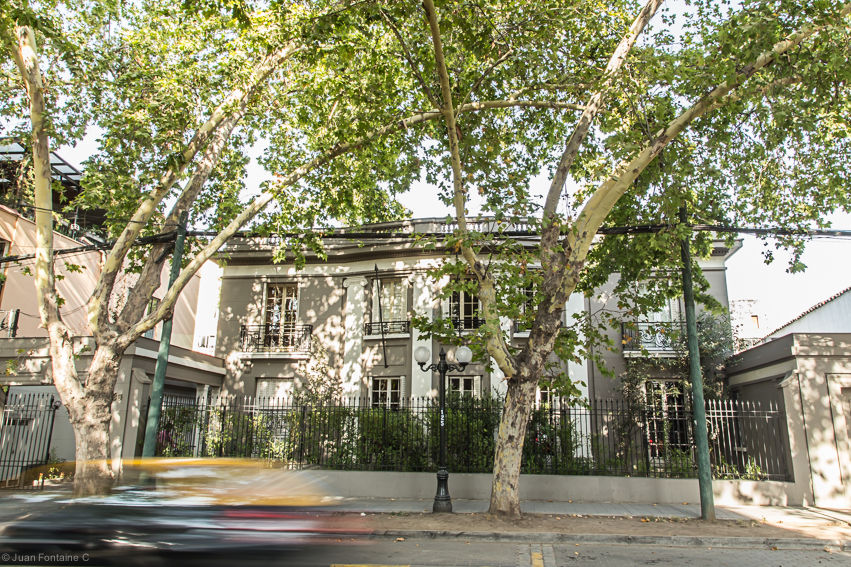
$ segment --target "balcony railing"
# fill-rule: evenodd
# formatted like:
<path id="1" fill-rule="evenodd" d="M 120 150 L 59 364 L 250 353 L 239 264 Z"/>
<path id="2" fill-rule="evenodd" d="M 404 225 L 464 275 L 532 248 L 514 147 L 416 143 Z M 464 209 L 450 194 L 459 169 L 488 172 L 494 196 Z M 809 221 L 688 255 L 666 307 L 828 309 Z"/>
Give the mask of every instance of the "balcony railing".
<path id="1" fill-rule="evenodd" d="M 486 320 L 484 318 L 474 317 L 468 317 L 464 317 L 451 319 L 452 326 L 457 330 L 470 330 L 477 329 L 485 324 Z"/>
<path id="2" fill-rule="evenodd" d="M 278 325 L 264 324 L 266 325 L 242 325 L 240 333 L 240 343 L 242 352 L 271 352 L 304 353 L 309 352 L 312 329 L 313 325 L 296 325 L 292 324 Z"/>
<path id="3" fill-rule="evenodd" d="M 364 331 L 366 335 L 396 334 L 405 334 L 410 332 L 410 320 L 394 320 L 396 321 L 373 322 L 364 324 Z"/>
<path id="4" fill-rule="evenodd" d="M 624 352 L 640 352 L 644 350 L 651 352 L 675 352 L 679 346 L 679 342 L 685 334 L 685 323 L 680 321 L 666 322 L 644 322 L 622 323 L 622 342 Z"/>

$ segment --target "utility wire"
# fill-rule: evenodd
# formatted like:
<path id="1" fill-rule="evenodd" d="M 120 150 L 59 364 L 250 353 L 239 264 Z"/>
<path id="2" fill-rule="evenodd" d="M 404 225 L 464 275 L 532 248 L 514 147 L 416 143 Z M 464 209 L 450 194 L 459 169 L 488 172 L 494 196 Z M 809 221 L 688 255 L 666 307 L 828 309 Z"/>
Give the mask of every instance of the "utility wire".
<path id="1" fill-rule="evenodd" d="M 825 229 L 803 230 L 771 228 L 736 227 L 725 225 L 715 225 L 698 224 L 690 226 L 692 230 L 699 232 L 707 232 L 760 235 L 765 236 L 797 236 L 808 237 L 851 238 L 851 230 L 840 229 L 832 230 Z M 415 236 L 427 238 L 448 236 L 443 232 L 425 232 L 421 233 L 401 232 L 332 232 L 324 233 L 318 230 L 318 236 L 323 239 L 342 240 L 409 239 Z M 651 234 L 676 226 L 665 224 L 655 224 L 618 227 L 602 227 L 597 234 L 614 235 Z M 54 250 L 54 257 L 93 251 L 107 250 L 113 247 L 114 241 L 101 244 L 94 244 L 71 248 Z M 307 231 L 270 234 L 263 234 L 251 232 L 238 232 L 233 236 L 240 238 L 269 238 L 274 239 L 306 237 Z M 134 242 L 134 246 L 174 242 L 176 230 L 140 238 Z M 36 254 L 21 255 L 0 257 L 0 265 L 8 263 L 34 259 Z M 539 233 L 531 231 L 502 231 L 501 235 L 511 237 L 535 237 Z M 198 238 L 212 238 L 220 233 L 213 231 L 187 231 L 187 236 Z"/>

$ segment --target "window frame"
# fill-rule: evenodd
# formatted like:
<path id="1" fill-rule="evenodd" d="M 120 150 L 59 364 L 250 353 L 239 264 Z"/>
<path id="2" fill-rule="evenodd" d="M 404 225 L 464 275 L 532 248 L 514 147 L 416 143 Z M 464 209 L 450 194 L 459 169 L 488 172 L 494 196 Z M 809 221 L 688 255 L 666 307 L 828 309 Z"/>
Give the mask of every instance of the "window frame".
<path id="1" fill-rule="evenodd" d="M 400 409 L 404 406 L 405 376 L 369 376 L 369 389 L 368 393 L 369 407 L 373 408 L 396 409 Z M 380 383 L 384 386 L 376 388 Z M 396 400 L 392 400 L 395 392 Z M 394 385 L 399 387 L 394 389 Z"/>

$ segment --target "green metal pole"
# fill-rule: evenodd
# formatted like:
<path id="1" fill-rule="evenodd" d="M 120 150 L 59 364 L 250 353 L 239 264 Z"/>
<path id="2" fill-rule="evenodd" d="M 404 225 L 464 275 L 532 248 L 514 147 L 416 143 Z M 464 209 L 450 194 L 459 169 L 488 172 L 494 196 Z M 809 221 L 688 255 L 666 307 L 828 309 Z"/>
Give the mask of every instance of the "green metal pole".
<path id="1" fill-rule="evenodd" d="M 164 385 L 172 331 L 172 316 L 163 321 L 162 331 L 155 370 L 155 374 L 152 383 L 150 401 L 148 411 L 142 457 L 155 457 L 157 437 L 160 421 Z M 180 218 L 176 237 L 169 282 L 169 288 L 171 288 L 180 272 L 182 258 L 187 228 L 187 214 L 183 213 Z"/>
<path id="2" fill-rule="evenodd" d="M 689 359 L 689 372 L 692 389 L 693 400 L 694 432 L 697 454 L 697 460 L 702 519 L 709 521 L 716 521 L 710 461 L 702 375 L 701 371 L 694 298 L 690 244 L 690 239 L 686 235 L 681 242 L 682 272 L 683 291 L 685 307 L 687 340 Z M 685 224 L 687 220 L 686 210 L 684 206 L 679 209 L 680 224 Z"/>

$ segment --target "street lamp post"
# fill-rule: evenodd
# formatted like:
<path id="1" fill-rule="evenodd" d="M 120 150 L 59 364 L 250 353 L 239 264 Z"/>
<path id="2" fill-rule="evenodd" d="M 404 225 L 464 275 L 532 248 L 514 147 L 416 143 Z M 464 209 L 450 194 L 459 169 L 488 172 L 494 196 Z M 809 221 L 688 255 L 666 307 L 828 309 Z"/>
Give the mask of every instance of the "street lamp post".
<path id="1" fill-rule="evenodd" d="M 416 349 L 414 356 L 422 371 L 437 371 L 439 375 L 439 459 L 437 477 L 437 489 L 433 506 L 433 512 L 439 512 L 452 513 L 451 499 L 448 488 L 448 473 L 446 465 L 445 390 L 446 372 L 451 371 L 463 371 L 472 359 L 472 352 L 468 347 L 462 346 L 456 349 L 455 356 L 457 364 L 447 363 L 444 348 L 440 349 L 438 363 L 427 364 L 431 357 L 431 353 L 427 347 L 421 346 Z"/>

